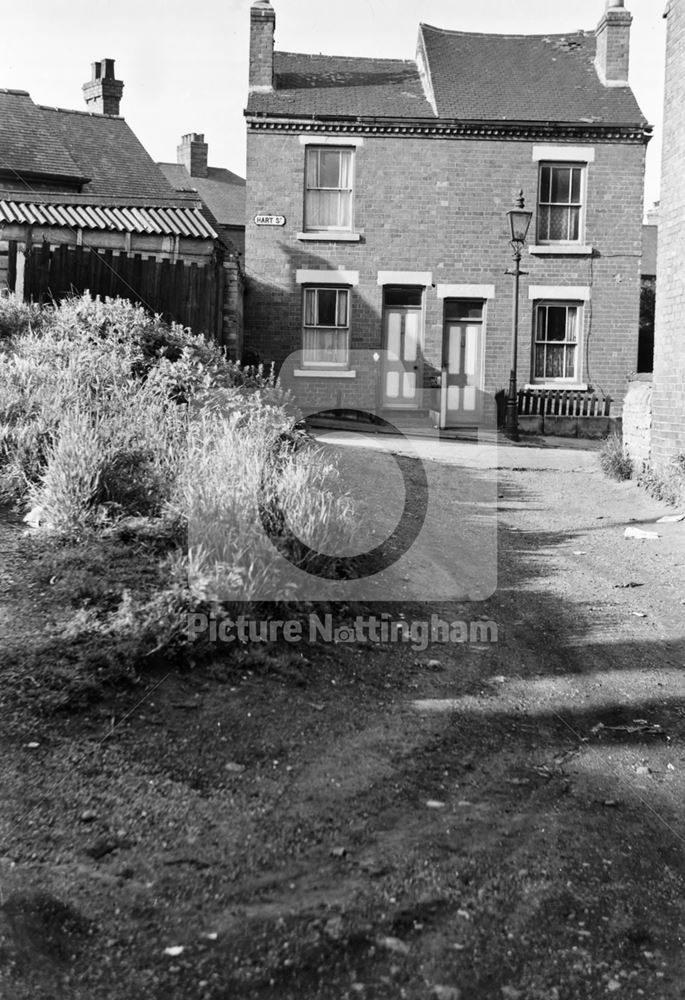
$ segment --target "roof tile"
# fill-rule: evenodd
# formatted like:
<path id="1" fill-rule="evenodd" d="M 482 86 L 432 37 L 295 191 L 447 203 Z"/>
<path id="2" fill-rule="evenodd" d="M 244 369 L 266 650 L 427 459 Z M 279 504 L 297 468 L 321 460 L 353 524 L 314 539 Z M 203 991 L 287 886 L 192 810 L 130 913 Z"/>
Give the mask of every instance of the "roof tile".
<path id="1" fill-rule="evenodd" d="M 645 119 L 629 87 L 607 87 L 602 84 L 594 66 L 596 43 L 594 33 L 578 32 L 565 35 L 502 35 L 456 32 L 421 24 L 418 45 L 425 53 L 439 120 L 476 122 L 583 123 L 613 126 L 645 126 Z M 250 95 L 246 114 L 297 117 L 413 119 L 436 118 L 425 93 L 416 63 L 409 61 L 298 54 L 275 52 L 275 91 Z"/>
<path id="2" fill-rule="evenodd" d="M 49 175 L 71 180 L 75 184 L 89 176 L 71 156 L 58 135 L 46 128 L 42 112 L 34 103 L 28 93 L 23 91 L 0 90 L 0 172 L 32 176 Z"/>
<path id="3" fill-rule="evenodd" d="M 284 114 L 298 116 L 316 115 L 349 117 L 434 118 L 434 113 L 425 96 L 416 64 L 412 61 L 311 55 L 275 52 L 276 87 L 273 93 L 251 93 L 247 113 Z"/>
<path id="4" fill-rule="evenodd" d="M 616 125 L 643 125 L 645 120 L 629 87 L 607 87 L 602 84 L 594 66 L 596 44 L 594 33 L 577 32 L 565 35 L 512 35 L 478 34 L 444 30 L 421 24 L 420 31 L 430 69 L 438 113 L 441 118 L 462 120 L 540 122 L 581 122 Z"/>

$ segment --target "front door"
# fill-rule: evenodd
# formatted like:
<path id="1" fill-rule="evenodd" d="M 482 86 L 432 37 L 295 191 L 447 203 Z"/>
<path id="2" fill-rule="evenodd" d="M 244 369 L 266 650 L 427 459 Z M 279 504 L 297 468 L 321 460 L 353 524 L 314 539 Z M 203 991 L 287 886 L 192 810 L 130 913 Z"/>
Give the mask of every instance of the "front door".
<path id="1" fill-rule="evenodd" d="M 423 289 L 407 287 L 386 287 L 384 295 L 383 326 L 384 348 L 386 352 L 383 376 L 383 406 L 389 408 L 416 408 L 419 404 L 419 392 L 421 365 L 421 342 Z"/>
<path id="2" fill-rule="evenodd" d="M 453 299 L 445 301 L 441 390 L 441 427 L 479 424 L 483 416 L 484 307 L 482 301 Z"/>

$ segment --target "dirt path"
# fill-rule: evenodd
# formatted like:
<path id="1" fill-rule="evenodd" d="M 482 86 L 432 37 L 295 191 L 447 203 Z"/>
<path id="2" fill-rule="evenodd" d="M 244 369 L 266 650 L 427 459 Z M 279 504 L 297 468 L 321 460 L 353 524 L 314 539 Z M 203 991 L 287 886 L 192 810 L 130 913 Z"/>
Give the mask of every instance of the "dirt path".
<path id="1" fill-rule="evenodd" d="M 157 1000 L 341 1000 L 358 996 L 372 1000 L 593 1000 L 613 995 L 630 1000 L 682 1000 L 685 867 L 685 644 L 683 632 L 685 525 L 658 525 L 658 542 L 624 540 L 626 523 L 649 524 L 666 511 L 632 486 L 609 483 L 588 461 L 552 461 L 525 472 L 522 463 L 499 473 L 499 586 L 493 598 L 476 604 L 386 605 L 391 616 L 495 621 L 499 642 L 441 646 L 419 653 L 402 644 L 253 646 L 192 674 L 153 677 L 144 690 L 111 698 L 86 714 L 43 720 L 24 717 L 3 734 L 0 971 L 7 1000 Z M 460 470 L 441 463 L 438 473 L 447 492 Z M 12 622 L 16 590 L 6 595 Z"/>

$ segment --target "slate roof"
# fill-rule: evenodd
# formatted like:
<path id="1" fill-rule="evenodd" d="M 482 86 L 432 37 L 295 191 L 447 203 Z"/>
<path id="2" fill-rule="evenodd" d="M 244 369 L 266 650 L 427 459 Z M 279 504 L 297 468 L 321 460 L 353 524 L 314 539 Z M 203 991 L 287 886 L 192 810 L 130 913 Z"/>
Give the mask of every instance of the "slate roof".
<path id="1" fill-rule="evenodd" d="M 42 111 L 33 102 L 28 93 L 24 91 L 0 89 L 0 171 L 32 176 L 47 174 L 69 180 L 76 185 L 87 176 L 70 155 L 59 136 L 45 130 Z"/>
<path id="2" fill-rule="evenodd" d="M 225 168 L 208 167 L 208 178 L 191 176 L 184 165 L 176 163 L 161 163 L 157 165 L 176 192 L 191 192 L 198 196 L 214 218 L 220 225 L 232 227 L 245 227 L 245 179 Z"/>
<path id="3" fill-rule="evenodd" d="M 3 177 L 1 189 L 11 188 L 26 201 L 29 194 L 42 198 L 47 191 L 96 203 L 133 203 L 137 201 L 178 204 L 179 198 L 123 118 L 35 105 L 27 92 L 0 89 L 0 173 Z"/>
<path id="4" fill-rule="evenodd" d="M 430 70 L 438 113 L 441 118 L 464 120 L 502 120 L 536 122 L 582 122 L 617 125 L 636 125 L 646 121 L 629 87 L 605 87 L 601 82 L 594 66 L 596 42 L 594 33 L 578 32 L 565 35 L 497 35 L 448 31 L 422 24 L 420 29 Z"/>
<path id="5" fill-rule="evenodd" d="M 123 118 L 78 111 L 40 107 L 46 133 L 58 136 L 71 157 L 76 161 L 90 180 L 83 192 L 114 200 L 130 196 L 145 198 L 173 198 L 173 191 L 153 160 Z"/>
<path id="6" fill-rule="evenodd" d="M 499 35 L 449 31 L 422 24 L 419 30 L 419 48 L 424 51 L 439 120 L 480 122 L 581 123 L 618 126 L 642 126 L 647 124 L 629 87 L 604 87 L 594 67 L 596 43 L 594 33 L 578 32 L 565 35 Z M 301 117 L 407 119 L 436 119 L 436 115 L 424 91 L 416 62 L 410 61 L 353 58 L 275 52 L 275 91 L 250 94 L 246 114 Z"/>
<path id="7" fill-rule="evenodd" d="M 247 112 L 299 116 L 323 116 L 405 118 L 434 118 L 433 110 L 425 96 L 416 64 L 412 61 L 296 54 L 276 52 L 274 56 L 275 88 L 274 93 L 255 93 L 250 95 Z"/>

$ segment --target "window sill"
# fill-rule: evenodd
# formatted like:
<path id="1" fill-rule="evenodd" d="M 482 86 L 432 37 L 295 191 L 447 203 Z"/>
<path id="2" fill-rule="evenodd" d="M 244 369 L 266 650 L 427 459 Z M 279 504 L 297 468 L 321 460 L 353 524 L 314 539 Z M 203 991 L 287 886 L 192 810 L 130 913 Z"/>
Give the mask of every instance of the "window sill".
<path id="1" fill-rule="evenodd" d="M 309 368 L 305 369 L 296 369 L 293 373 L 295 377 L 302 378 L 340 378 L 351 379 L 356 378 L 357 374 L 355 370 L 343 369 L 324 369 Z"/>
<path id="2" fill-rule="evenodd" d="M 557 391 L 561 389 L 576 392 L 586 392 L 590 389 L 588 384 L 580 384 L 568 382 L 561 380 L 557 382 L 539 383 L 533 383 L 522 385 L 522 390 L 534 390 Z"/>
<path id="3" fill-rule="evenodd" d="M 588 256 L 592 255 L 593 251 L 593 247 L 589 245 L 573 244 L 547 244 L 543 245 L 533 245 L 528 248 L 531 255 L 565 255 Z"/>
<path id="4" fill-rule="evenodd" d="M 360 242 L 362 238 L 362 234 L 358 232 L 326 231 L 319 231 L 315 232 L 297 232 L 296 238 L 301 241 L 332 242 Z"/>

